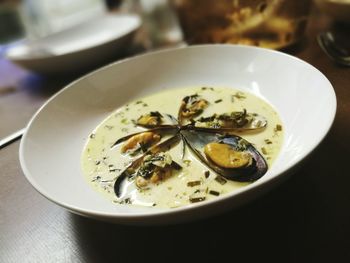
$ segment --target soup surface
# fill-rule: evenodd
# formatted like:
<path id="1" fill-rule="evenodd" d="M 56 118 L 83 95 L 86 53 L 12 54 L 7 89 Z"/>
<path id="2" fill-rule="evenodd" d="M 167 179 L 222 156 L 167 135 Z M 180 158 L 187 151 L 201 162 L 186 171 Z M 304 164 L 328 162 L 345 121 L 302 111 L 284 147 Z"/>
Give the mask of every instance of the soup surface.
<path id="1" fill-rule="evenodd" d="M 222 177 L 200 160 L 188 146 L 186 147 L 181 140 L 162 153 L 170 163 L 176 164 L 176 169 L 171 169 L 171 172 L 157 180 L 139 181 L 133 176 L 126 178 L 121 187 L 121 193 L 119 197 L 115 194 L 114 185 L 119 175 L 135 160 L 144 155 L 147 150 L 142 147 L 130 149 L 126 147 L 128 140 L 115 144 L 117 140 L 125 136 L 150 129 L 136 125 L 142 116 L 147 116 L 151 112 L 159 114 L 163 118 L 167 117 L 169 122 L 176 122 L 182 100 L 187 96 L 195 95 L 207 102 L 206 106 L 193 116 L 194 121 L 215 115 L 233 112 L 252 113 L 263 116 L 267 121 L 266 127 L 250 131 L 238 130 L 233 133 L 248 141 L 258 150 L 270 168 L 278 154 L 282 145 L 283 137 L 282 123 L 275 109 L 263 100 L 249 93 L 230 88 L 208 87 L 187 87 L 180 89 L 174 89 L 161 92 L 129 103 L 119 108 L 104 120 L 90 135 L 82 154 L 82 168 L 86 181 L 96 190 L 115 203 L 131 205 L 154 206 L 165 208 L 173 208 L 197 202 L 213 199 L 231 192 L 246 185 L 251 182 L 239 182 Z M 154 144 L 164 142 L 175 133 L 171 131 L 169 133 L 161 134 L 161 138 L 157 137 Z M 174 116 L 172 120 L 168 115 Z"/>

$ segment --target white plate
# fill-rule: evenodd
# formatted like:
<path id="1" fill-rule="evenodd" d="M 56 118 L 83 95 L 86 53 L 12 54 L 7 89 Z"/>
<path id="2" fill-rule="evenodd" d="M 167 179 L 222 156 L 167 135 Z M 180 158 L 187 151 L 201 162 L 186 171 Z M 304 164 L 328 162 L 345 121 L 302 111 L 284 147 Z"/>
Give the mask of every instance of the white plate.
<path id="1" fill-rule="evenodd" d="M 108 14 L 78 25 L 66 30 L 48 36 L 37 40 L 25 40 L 7 50 L 6 54 L 7 58 L 25 68 L 42 73 L 65 73 L 71 71 L 75 72 L 93 66 L 105 61 L 121 52 L 131 41 L 133 35 L 140 26 L 141 22 L 140 18 L 136 15 L 109 15 Z"/>
<path id="2" fill-rule="evenodd" d="M 258 196 L 258 194 L 269 189 L 277 179 L 285 178 L 287 174 L 317 146 L 327 133 L 331 126 L 336 112 L 336 99 L 334 91 L 328 79 L 314 67 L 295 57 L 278 52 L 254 47 L 223 45 L 208 45 L 176 49 L 144 55 L 110 65 L 94 72 L 74 82 L 54 96 L 37 112 L 29 124 L 20 146 L 20 159 L 23 170 L 30 183 L 42 194 L 52 201 L 78 214 L 120 223 L 151 224 L 177 222 L 203 217 L 227 210 Z M 278 111 L 283 121 L 285 138 L 281 153 L 266 175 L 260 179 L 236 192 L 209 201 L 169 210 L 118 205 L 114 204 L 95 191 L 86 183 L 81 171 L 80 160 L 83 147 L 91 131 L 107 116 L 115 109 L 131 100 L 162 90 L 195 85 L 235 87 L 252 93 L 270 102 Z"/>

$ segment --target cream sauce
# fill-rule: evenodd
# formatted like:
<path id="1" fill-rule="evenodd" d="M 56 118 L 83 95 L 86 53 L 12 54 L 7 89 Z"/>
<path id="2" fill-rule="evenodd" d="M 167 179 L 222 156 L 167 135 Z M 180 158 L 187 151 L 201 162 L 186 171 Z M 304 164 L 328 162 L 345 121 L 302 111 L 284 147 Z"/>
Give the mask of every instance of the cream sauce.
<path id="1" fill-rule="evenodd" d="M 82 169 L 86 180 L 94 189 L 103 194 L 115 203 L 125 203 L 125 199 L 134 205 L 153 206 L 165 208 L 172 208 L 190 204 L 189 198 L 205 196 L 205 200 L 209 200 L 233 191 L 248 184 L 228 180 L 224 185 L 215 180 L 217 174 L 201 163 L 187 148 L 184 159 L 181 159 L 182 144 L 181 142 L 169 151 L 171 158 L 183 167 L 180 171 L 174 173 L 173 176 L 145 190 L 139 190 L 133 181 L 127 182 L 126 195 L 121 198 L 117 198 L 113 189 L 114 183 L 117 177 L 134 158 L 126 154 L 122 154 L 120 150 L 122 143 L 112 148 L 116 140 L 129 134 L 141 131 L 146 129 L 135 126 L 133 120 L 137 120 L 142 115 L 154 111 L 170 114 L 176 117 L 182 99 L 186 96 L 196 94 L 209 101 L 209 105 L 199 117 L 207 117 L 215 113 L 222 114 L 245 109 L 250 113 L 257 113 L 265 117 L 268 121 L 267 127 L 260 131 L 252 133 L 246 132 L 236 133 L 251 143 L 262 153 L 270 168 L 276 158 L 282 145 L 283 137 L 283 129 L 279 131 L 276 127 L 282 123 L 277 113 L 272 106 L 259 98 L 249 93 L 227 88 L 218 88 L 188 87 L 186 88 L 165 91 L 130 103 L 118 109 L 103 121 L 90 135 L 82 154 Z M 201 181 L 199 185 L 190 187 L 188 182 Z"/>

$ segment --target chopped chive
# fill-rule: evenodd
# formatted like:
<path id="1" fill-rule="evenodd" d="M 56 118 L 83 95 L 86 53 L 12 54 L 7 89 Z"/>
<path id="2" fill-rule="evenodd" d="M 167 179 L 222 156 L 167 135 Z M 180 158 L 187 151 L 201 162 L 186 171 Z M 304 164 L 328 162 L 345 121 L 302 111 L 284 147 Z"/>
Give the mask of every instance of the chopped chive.
<path id="1" fill-rule="evenodd" d="M 189 198 L 189 201 L 192 203 L 200 202 L 205 200 L 205 197 L 198 197 L 196 198 Z"/>
<path id="2" fill-rule="evenodd" d="M 208 178 L 210 176 L 210 172 L 208 170 L 204 172 L 205 178 Z"/>
<path id="3" fill-rule="evenodd" d="M 187 166 L 189 166 L 191 164 L 191 160 L 183 160 L 183 163 Z"/>
<path id="4" fill-rule="evenodd" d="M 223 101 L 222 99 L 217 99 L 219 100 L 214 101 L 214 103 L 219 103 Z"/>
<path id="5" fill-rule="evenodd" d="M 238 92 L 234 94 L 233 97 L 242 100 L 240 99 L 245 99 L 246 97 L 246 95 L 242 92 Z"/>
<path id="6" fill-rule="evenodd" d="M 268 139 L 266 139 L 264 140 L 266 144 L 272 144 L 272 141 Z"/>
<path id="7" fill-rule="evenodd" d="M 95 177 L 90 181 L 94 182 L 99 181 L 101 178 L 101 176 L 97 176 Z"/>
<path id="8" fill-rule="evenodd" d="M 121 203 L 126 204 L 132 204 L 132 200 L 129 198 L 125 198 L 124 201 L 123 199 Z"/>
<path id="9" fill-rule="evenodd" d="M 212 190 L 211 191 L 210 189 L 209 194 L 216 196 L 219 196 L 221 194 L 219 192 Z"/>
<path id="10" fill-rule="evenodd" d="M 223 185 L 227 183 L 227 180 L 221 176 L 217 176 L 215 179 L 219 184 Z"/>
<path id="11" fill-rule="evenodd" d="M 121 120 L 121 123 L 124 124 L 128 124 L 128 120 L 129 119 L 125 118 Z"/>
<path id="12" fill-rule="evenodd" d="M 191 181 L 187 183 L 187 186 L 192 187 L 202 184 L 201 183 L 200 181 Z"/>

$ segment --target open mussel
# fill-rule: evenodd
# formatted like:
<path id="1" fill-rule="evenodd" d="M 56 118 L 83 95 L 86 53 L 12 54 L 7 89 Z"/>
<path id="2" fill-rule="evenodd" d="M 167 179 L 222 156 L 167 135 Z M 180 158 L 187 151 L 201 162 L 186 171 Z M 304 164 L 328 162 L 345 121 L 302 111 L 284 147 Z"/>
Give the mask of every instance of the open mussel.
<path id="1" fill-rule="evenodd" d="M 136 124 L 142 126 L 148 127 L 149 126 L 154 126 L 159 125 L 163 122 L 163 118 L 162 113 L 161 115 L 158 111 L 154 111 L 147 114 L 142 115 L 137 119 Z"/>
<path id="2" fill-rule="evenodd" d="M 146 150 L 153 145 L 157 143 L 161 140 L 161 136 L 159 134 L 152 132 L 148 131 L 138 134 L 137 134 L 131 137 L 123 144 L 121 148 L 121 152 L 124 153 L 128 152 L 130 153 L 134 153 L 140 150 L 144 151 Z"/>
<path id="3" fill-rule="evenodd" d="M 180 125 L 184 123 L 186 120 L 190 120 L 197 116 L 201 114 L 205 108 L 209 105 L 208 101 L 202 98 L 197 94 L 196 94 L 184 97 L 181 103 L 178 114 L 178 121 Z"/>
<path id="4" fill-rule="evenodd" d="M 264 128 L 267 126 L 267 122 L 266 118 L 262 116 L 255 113 L 249 113 L 244 109 L 243 111 L 239 111 L 221 114 L 214 114 L 208 117 L 202 117 L 194 121 L 193 126 L 197 128 L 212 130 L 218 129 L 230 131 L 231 130 L 237 131 L 238 130 L 256 130 Z"/>
<path id="5" fill-rule="evenodd" d="M 169 176 L 173 170 L 177 170 L 181 169 L 181 166 L 172 160 L 169 154 L 165 153 L 170 149 L 176 145 L 177 145 L 180 140 L 180 136 L 181 135 L 177 134 L 153 146 L 143 154 L 143 155 L 131 162 L 128 166 L 117 178 L 114 185 L 114 191 L 117 197 L 121 197 L 123 194 L 123 184 L 126 179 L 136 179 L 136 185 L 141 188 L 150 182 L 154 183 L 164 178 Z"/>
<path id="6" fill-rule="evenodd" d="M 147 187 L 150 183 L 152 184 L 156 184 L 172 176 L 173 172 L 176 170 L 180 170 L 182 167 L 172 159 L 171 155 L 167 152 L 158 152 L 154 154 L 149 154 L 144 157 L 142 164 L 136 173 L 136 177 L 135 181 L 138 188 L 143 188 Z"/>
<path id="7" fill-rule="evenodd" d="M 244 139 L 236 135 L 225 135 L 193 130 L 185 130 L 180 132 L 190 148 L 204 164 L 212 169 L 220 175 L 230 180 L 245 182 L 255 181 L 261 177 L 266 173 L 268 168 L 265 160 L 263 157 L 253 145 Z"/>

